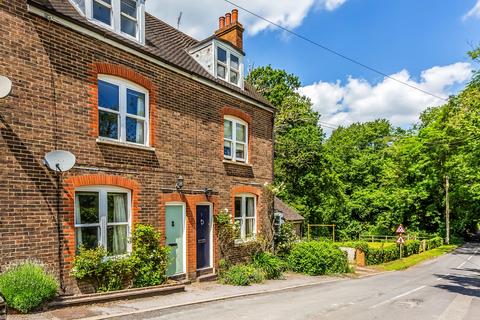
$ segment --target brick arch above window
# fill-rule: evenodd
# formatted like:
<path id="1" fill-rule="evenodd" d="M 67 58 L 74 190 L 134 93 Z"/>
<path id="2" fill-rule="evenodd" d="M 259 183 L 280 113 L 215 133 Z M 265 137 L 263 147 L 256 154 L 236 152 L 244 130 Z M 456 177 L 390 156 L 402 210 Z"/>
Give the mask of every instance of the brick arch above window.
<path id="1" fill-rule="evenodd" d="M 230 107 L 225 107 L 223 108 L 222 109 L 222 117 L 229 116 L 233 116 L 245 121 L 250 127 L 252 123 L 252 118 L 250 115 L 243 111 L 239 109 Z"/>
<path id="2" fill-rule="evenodd" d="M 106 75 L 118 77 L 132 82 L 148 90 L 149 94 L 149 125 L 150 145 L 154 147 L 155 127 L 156 93 L 155 84 L 150 79 L 130 68 L 129 68 L 122 65 L 99 62 L 97 63 L 92 63 L 90 97 L 90 103 L 92 112 L 91 133 L 94 137 L 98 137 L 99 133 L 98 128 L 98 75 Z"/>
<path id="3" fill-rule="evenodd" d="M 63 225 L 64 240 L 63 243 L 63 259 L 67 269 L 71 267 L 71 264 L 75 255 L 75 190 L 80 187 L 89 186 L 113 186 L 131 190 L 131 205 L 132 227 L 138 222 L 139 210 L 139 201 L 140 185 L 134 180 L 119 176 L 111 175 L 98 174 L 96 175 L 91 175 L 73 176 L 66 179 L 63 182 L 64 195 L 63 204 L 65 215 Z"/>

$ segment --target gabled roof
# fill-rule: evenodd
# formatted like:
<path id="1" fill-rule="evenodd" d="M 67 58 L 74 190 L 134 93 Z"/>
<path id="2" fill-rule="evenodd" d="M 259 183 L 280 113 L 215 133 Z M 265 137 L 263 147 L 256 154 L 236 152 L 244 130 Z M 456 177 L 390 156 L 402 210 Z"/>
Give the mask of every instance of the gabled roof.
<path id="1" fill-rule="evenodd" d="M 188 52 L 188 49 L 198 45 L 199 41 L 176 29 L 155 17 L 147 13 L 145 15 L 145 45 L 140 44 L 119 35 L 107 29 L 102 28 L 91 22 L 80 14 L 68 0 L 28 0 L 29 3 L 73 22 L 79 24 L 104 36 L 124 44 L 136 50 L 150 55 L 164 62 L 189 73 L 197 75 L 253 100 L 274 110 L 274 106 L 270 103 L 248 83 L 246 81 L 244 90 L 214 77 L 192 58 Z"/>
<path id="2" fill-rule="evenodd" d="M 281 200 L 279 198 L 275 197 L 274 202 L 274 211 L 276 212 L 280 212 L 284 215 L 283 216 L 286 221 L 303 221 L 306 219 L 301 215 L 297 212 L 297 211 L 286 204 Z"/>

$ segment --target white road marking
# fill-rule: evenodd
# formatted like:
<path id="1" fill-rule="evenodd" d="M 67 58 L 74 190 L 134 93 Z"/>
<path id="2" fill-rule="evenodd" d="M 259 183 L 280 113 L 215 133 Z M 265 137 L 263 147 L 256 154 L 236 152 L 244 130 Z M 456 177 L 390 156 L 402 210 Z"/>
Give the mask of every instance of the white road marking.
<path id="1" fill-rule="evenodd" d="M 426 286 L 424 285 L 417 288 L 404 293 L 387 300 L 386 300 L 371 307 L 369 308 L 372 309 L 373 309 L 386 304 L 403 297 L 408 295 L 425 288 Z"/>
<path id="2" fill-rule="evenodd" d="M 444 275 L 443 277 L 445 278 L 450 276 L 449 272 L 448 274 Z M 444 279 L 442 278 L 440 278 L 440 277 L 435 280 L 439 281 Z"/>
<path id="3" fill-rule="evenodd" d="M 459 269 L 463 268 L 464 265 L 468 262 L 475 256 L 479 249 L 477 248 L 472 255 L 456 268 Z"/>
<path id="4" fill-rule="evenodd" d="M 467 314 L 469 310 L 473 297 L 464 295 L 458 294 L 454 300 L 450 304 L 447 308 L 441 315 L 437 320 L 462 320 Z"/>

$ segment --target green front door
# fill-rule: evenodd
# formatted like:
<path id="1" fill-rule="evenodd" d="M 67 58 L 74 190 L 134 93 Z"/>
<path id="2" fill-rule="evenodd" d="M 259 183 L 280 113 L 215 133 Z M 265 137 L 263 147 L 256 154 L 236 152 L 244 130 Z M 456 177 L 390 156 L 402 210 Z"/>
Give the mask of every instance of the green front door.
<path id="1" fill-rule="evenodd" d="M 167 246 L 171 249 L 170 253 L 169 266 L 167 271 L 167 275 L 170 276 L 184 273 L 184 233 L 184 211 L 182 205 L 167 205 L 166 210 L 166 242 Z"/>

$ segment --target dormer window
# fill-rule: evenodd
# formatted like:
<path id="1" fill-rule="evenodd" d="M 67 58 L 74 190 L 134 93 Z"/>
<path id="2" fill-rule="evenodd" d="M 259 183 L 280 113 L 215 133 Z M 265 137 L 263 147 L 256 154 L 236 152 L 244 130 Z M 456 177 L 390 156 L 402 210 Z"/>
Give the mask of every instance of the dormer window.
<path id="1" fill-rule="evenodd" d="M 143 44 L 145 41 L 144 29 L 145 21 L 145 0 L 70 0 L 79 11 L 86 16 L 86 18 L 102 27 L 107 28 L 125 37 Z"/>
<path id="2" fill-rule="evenodd" d="M 242 78 L 241 75 L 242 71 L 241 56 L 233 51 L 226 48 L 217 44 L 216 57 L 216 76 L 221 79 L 230 83 L 237 86 L 241 86 L 241 82 Z"/>

